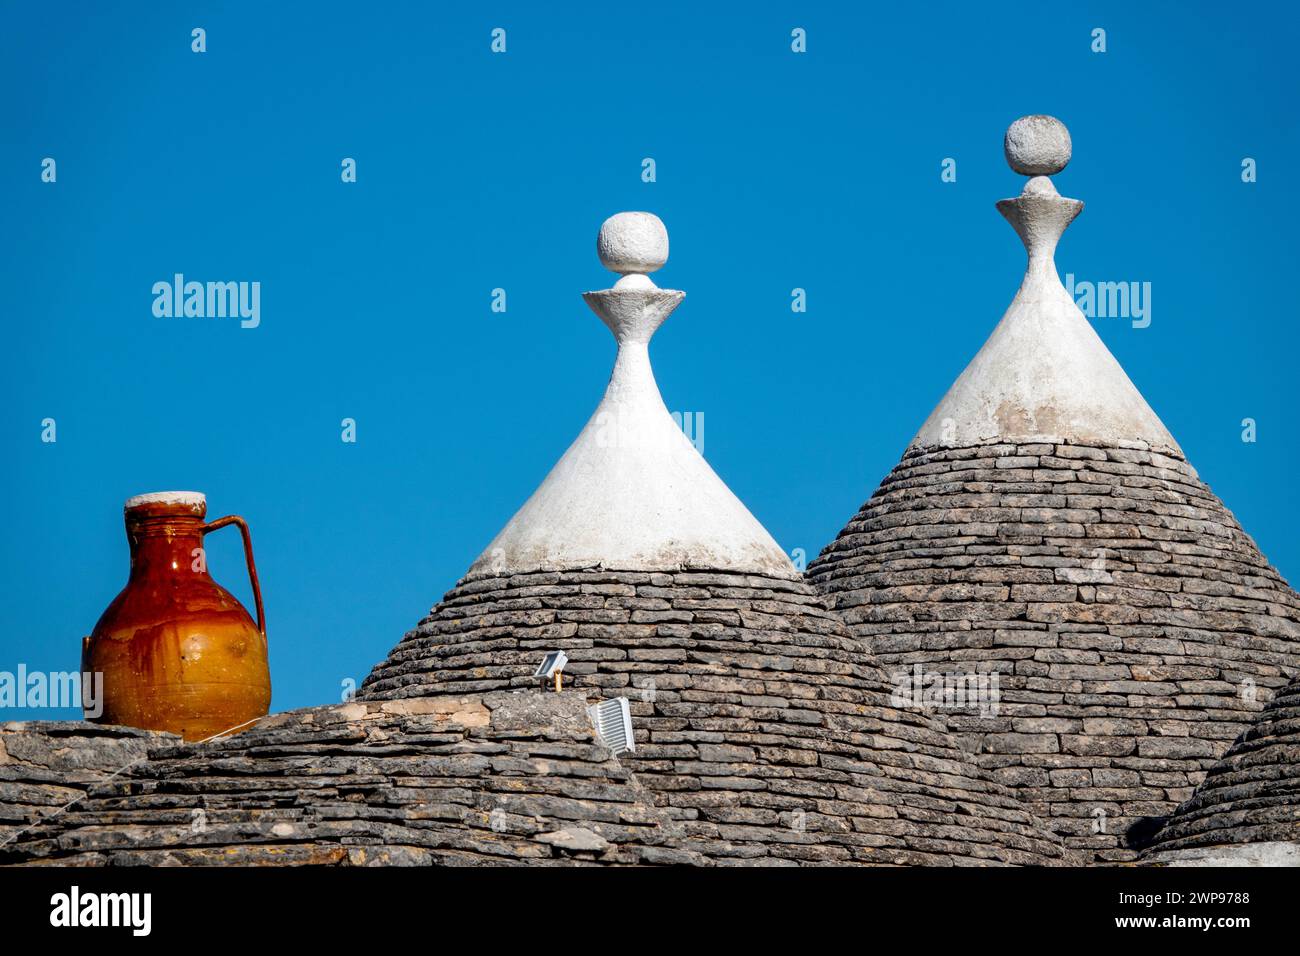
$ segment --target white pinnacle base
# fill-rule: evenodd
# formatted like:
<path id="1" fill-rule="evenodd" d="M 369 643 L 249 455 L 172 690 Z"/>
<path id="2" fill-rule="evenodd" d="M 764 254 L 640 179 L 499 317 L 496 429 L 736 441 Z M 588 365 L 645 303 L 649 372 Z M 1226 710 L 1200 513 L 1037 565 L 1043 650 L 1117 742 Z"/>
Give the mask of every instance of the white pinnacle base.
<path id="1" fill-rule="evenodd" d="M 619 340 L 619 353 L 606 393 L 591 419 L 538 489 L 472 565 L 468 577 L 591 567 L 635 571 L 666 571 L 686 569 L 730 570 L 791 578 L 799 576 L 785 553 L 710 467 L 668 412 L 655 382 L 648 355 L 649 338 L 685 294 L 660 288 L 651 285 L 589 293 L 584 297 Z"/>
<path id="2" fill-rule="evenodd" d="M 1060 282 L 1052 255 L 1060 235 L 1082 208 L 1083 203 L 1058 196 L 1049 179 L 1032 179 L 1021 197 L 997 204 L 1025 242 L 1030 261 L 1021 287 L 998 326 L 928 418 L 912 442 L 912 447 L 966 447 L 993 441 L 1118 444 L 1145 443 L 1155 450 L 1181 452 L 1178 445 L 1120 366 Z"/>

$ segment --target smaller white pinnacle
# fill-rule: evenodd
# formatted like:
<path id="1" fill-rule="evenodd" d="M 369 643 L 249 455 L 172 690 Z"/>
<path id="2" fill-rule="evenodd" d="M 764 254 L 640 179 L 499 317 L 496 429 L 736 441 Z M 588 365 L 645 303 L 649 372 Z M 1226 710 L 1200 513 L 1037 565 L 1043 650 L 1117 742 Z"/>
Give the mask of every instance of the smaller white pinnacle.
<path id="1" fill-rule="evenodd" d="M 684 415 L 675 420 L 665 405 L 654 378 L 648 349 L 653 334 L 685 298 L 684 291 L 657 288 L 645 273 L 661 268 L 668 258 L 668 232 L 658 217 L 644 212 L 623 212 L 604 221 L 597 243 L 601 263 L 622 276 L 613 288 L 583 293 L 587 304 L 615 336 L 619 350 L 602 399 L 585 427 L 546 478 L 470 568 L 469 578 L 595 567 L 622 571 L 727 570 L 793 579 L 799 576 L 788 556 L 714 472 L 684 428 Z M 702 444 L 702 417 L 694 434 Z"/>
<path id="2" fill-rule="evenodd" d="M 1029 115 L 1017 119 L 1007 130 L 1004 142 L 1004 151 L 1008 163 L 1015 172 L 1029 176 L 1049 176 L 1061 172 L 1071 160 L 1072 144 L 1068 130 L 1061 121 L 1049 115 Z"/>
<path id="3" fill-rule="evenodd" d="M 669 251 L 668 234 L 663 222 L 655 214 L 644 212 L 622 212 L 608 218 L 601 226 L 597 240 L 597 252 L 603 267 L 623 277 L 616 283 L 615 288 L 653 288 L 654 284 L 646 275 L 658 270 L 667 262 Z"/>

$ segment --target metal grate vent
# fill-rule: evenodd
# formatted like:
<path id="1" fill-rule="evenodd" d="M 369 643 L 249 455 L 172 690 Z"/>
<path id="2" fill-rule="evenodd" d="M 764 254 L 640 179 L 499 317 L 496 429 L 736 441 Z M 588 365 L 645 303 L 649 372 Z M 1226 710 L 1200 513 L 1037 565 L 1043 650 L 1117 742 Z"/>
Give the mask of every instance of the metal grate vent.
<path id="1" fill-rule="evenodd" d="M 634 751 L 635 747 L 628 698 L 620 697 L 601 701 L 589 707 L 588 711 L 597 735 L 603 744 L 616 755 L 626 751 Z"/>

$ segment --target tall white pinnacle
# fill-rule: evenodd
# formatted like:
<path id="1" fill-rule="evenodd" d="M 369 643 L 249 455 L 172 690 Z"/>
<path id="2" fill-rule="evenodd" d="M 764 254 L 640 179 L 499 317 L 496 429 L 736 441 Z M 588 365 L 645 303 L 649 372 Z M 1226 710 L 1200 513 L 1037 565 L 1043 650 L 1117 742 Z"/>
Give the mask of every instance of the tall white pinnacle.
<path id="1" fill-rule="evenodd" d="M 998 201 L 997 208 L 1016 230 L 1028 251 L 1028 266 L 1022 285 L 998 326 L 928 418 L 911 444 L 915 447 L 964 447 L 992 441 L 1026 442 L 1143 442 L 1155 449 L 1180 452 L 1176 442 L 1129 379 L 1060 282 L 1053 257 L 1059 237 L 1083 208 L 1082 201 L 1061 197 L 1048 177 L 1063 170 L 1071 158 L 1072 143 L 1066 127 L 1052 116 L 1024 116 L 1009 127 L 1004 146 L 1008 162 L 1016 172 L 1031 176 L 1019 198 Z"/>
<path id="2" fill-rule="evenodd" d="M 612 288 L 583 294 L 585 301 L 613 332 L 619 351 L 605 395 L 586 426 L 540 486 L 468 570 L 469 578 L 532 571 L 598 567 L 630 571 L 694 569 L 732 570 L 788 577 L 798 576 L 788 557 L 709 466 L 664 406 L 651 367 L 647 347 L 655 331 L 682 301 L 686 293 L 658 288 L 647 274 L 662 267 L 668 259 L 668 236 L 662 221 L 650 213 L 628 212 L 610 217 L 601 228 L 596 246 L 602 265 L 621 276 Z"/>

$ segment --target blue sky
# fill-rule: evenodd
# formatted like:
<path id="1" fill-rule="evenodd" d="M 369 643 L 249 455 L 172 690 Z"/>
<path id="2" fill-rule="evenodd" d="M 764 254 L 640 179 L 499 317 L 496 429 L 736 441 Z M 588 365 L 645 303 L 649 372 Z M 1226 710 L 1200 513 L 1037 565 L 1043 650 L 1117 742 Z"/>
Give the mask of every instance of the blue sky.
<path id="1" fill-rule="evenodd" d="M 651 348 L 668 407 L 705 415 L 705 457 L 785 548 L 817 553 L 870 494 L 1011 301 L 1023 271 L 1024 249 L 992 205 L 1022 187 L 1001 156 L 1006 125 L 1023 113 L 1050 112 L 1070 126 L 1075 154 L 1057 189 L 1088 204 L 1058 249 L 1058 267 L 1082 280 L 1151 282 L 1151 326 L 1098 318 L 1094 326 L 1203 475 L 1285 576 L 1300 575 L 1293 242 L 1297 14 L 1280 4 L 1051 4 L 1034 9 L 978 4 L 486 4 L 0 3 L 0 8 L 0 187 L 8 227 L 0 235 L 8 332 L 0 372 L 0 489 L 9 503 L 0 590 L 0 670 L 75 670 L 82 638 L 124 583 L 129 563 L 120 505 L 132 493 L 178 488 L 207 492 L 210 517 L 237 511 L 249 520 L 266 597 L 276 709 L 336 701 L 448 590 L 554 463 L 597 404 L 614 354 L 612 338 L 578 296 L 611 283 L 593 252 L 600 221 L 620 209 L 653 210 L 668 224 L 673 253 L 657 282 L 689 293 Z M 261 323 L 153 316 L 151 286 L 179 272 L 192 279 L 261 282 Z M 208 564 L 217 580 L 250 604 L 237 533 L 212 538 Z M 790 311 L 792 288 L 807 289 L 808 312 Z M 357 160 L 357 183 L 340 182 L 342 158 Z M 790 52 L 793 28 L 807 30 L 807 54 Z M 357 420 L 357 443 L 340 441 L 342 418 Z M 1258 182 L 1241 182 L 1242 158 L 1257 160 Z M 207 30 L 207 53 L 191 52 L 192 28 Z M 507 53 L 489 51 L 495 27 L 506 29 Z M 1106 53 L 1090 52 L 1093 28 L 1106 29 Z M 40 441 L 45 417 L 57 420 L 57 443 Z M 57 160 L 57 182 L 41 182 L 43 158 Z M 1240 440 L 1244 417 L 1257 420 L 1258 441 Z M 656 160 L 657 182 L 641 182 L 643 158 Z M 504 315 L 489 308 L 496 287 L 508 292 Z M 940 181 L 946 157 L 957 160 L 957 182 Z"/>

